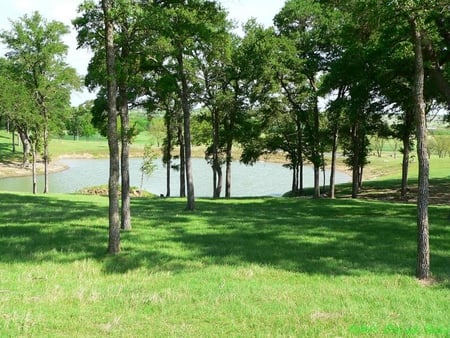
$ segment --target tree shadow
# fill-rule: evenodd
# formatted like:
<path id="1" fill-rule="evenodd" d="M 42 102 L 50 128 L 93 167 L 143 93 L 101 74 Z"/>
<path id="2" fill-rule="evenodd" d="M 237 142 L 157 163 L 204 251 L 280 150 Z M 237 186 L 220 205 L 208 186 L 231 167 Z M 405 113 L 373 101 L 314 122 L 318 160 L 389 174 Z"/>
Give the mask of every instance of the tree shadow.
<path id="1" fill-rule="evenodd" d="M 149 239 L 145 236 L 133 239 L 136 246 L 148 247 L 149 251 L 131 249 L 126 257 L 117 258 L 104 268 L 107 273 L 121 273 L 140 267 L 158 271 L 162 270 L 174 272 L 196 269 L 210 265 L 232 265 L 259 264 L 301 273 L 331 275 L 358 275 L 365 273 L 414 275 L 416 251 L 416 220 L 414 207 L 410 205 L 345 200 L 276 199 L 247 199 L 223 201 L 205 200 L 197 201 L 198 211 L 193 215 L 189 214 L 175 215 L 172 210 L 182 210 L 182 202 L 153 201 L 149 204 L 142 201 L 134 202 L 133 216 L 140 222 L 145 215 L 151 215 L 145 222 L 148 232 L 160 227 L 163 232 L 163 237 Z M 450 237 L 444 228 L 446 208 L 432 209 L 433 218 L 439 219 L 435 232 L 431 234 L 433 243 L 441 252 L 446 249 L 445 239 Z M 448 279 L 450 275 L 447 266 L 448 254 L 433 256 L 433 271 L 444 279 Z M 188 256 L 154 249 L 165 245 L 175 245 Z"/>
<path id="2" fill-rule="evenodd" d="M 417 200 L 417 188 L 418 182 L 416 178 L 408 180 L 408 190 L 405 198 L 401 198 L 401 179 L 394 179 L 379 181 L 371 181 L 365 182 L 359 194 L 359 198 L 370 200 L 376 200 L 392 202 L 398 202 L 415 204 Z M 449 205 L 450 201 L 450 176 L 446 177 L 440 178 L 430 178 L 429 183 L 430 194 L 429 201 L 430 205 Z M 344 197 L 349 197 L 351 193 L 351 189 L 349 185 L 345 185 L 345 188 L 339 194 Z"/>
<path id="3" fill-rule="evenodd" d="M 75 202 L 71 200 L 60 199 L 55 196 L 50 197 L 46 196 L 0 193 L 1 218 L 0 235 L 0 261 L 7 262 L 30 262 L 50 260 L 62 262 L 73 261 L 83 257 L 102 257 L 106 251 L 106 246 L 98 244 L 107 242 L 107 209 L 94 202 Z M 92 226 L 88 220 L 94 218 L 105 219 L 105 227 L 100 230 L 97 226 Z M 57 228 L 53 228 L 54 224 L 62 225 Z"/>
<path id="4" fill-rule="evenodd" d="M 91 200 L 51 196 L 0 193 L 0 261 L 5 263 L 24 262 L 36 263 L 46 261 L 69 263 L 80 259 L 91 258 L 100 261 L 106 274 L 119 274 L 138 269 L 145 269 L 151 272 L 185 273 L 214 265 L 229 265 L 238 266 L 256 264 L 293 272 L 326 275 L 397 274 L 414 275 L 416 252 L 416 221 L 414 205 L 353 200 L 314 200 L 305 198 L 293 199 L 272 198 L 223 200 L 198 200 L 196 213 L 184 212 L 185 200 L 155 199 L 132 199 L 133 231 L 122 233 L 122 253 L 117 256 L 110 256 L 106 254 L 108 236 L 107 201 L 96 197 Z M 449 262 L 450 258 L 450 229 L 448 220 L 449 208 L 442 206 L 430 207 L 432 272 L 445 284 L 450 278 Z"/>

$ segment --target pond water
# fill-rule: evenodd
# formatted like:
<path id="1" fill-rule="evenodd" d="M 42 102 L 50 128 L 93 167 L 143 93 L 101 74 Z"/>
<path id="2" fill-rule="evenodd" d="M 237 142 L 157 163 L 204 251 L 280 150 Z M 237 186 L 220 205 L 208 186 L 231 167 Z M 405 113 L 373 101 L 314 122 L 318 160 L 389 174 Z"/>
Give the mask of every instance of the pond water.
<path id="1" fill-rule="evenodd" d="M 232 178 L 231 193 L 232 197 L 273 196 L 280 196 L 291 189 L 292 172 L 278 163 L 258 162 L 251 166 L 244 165 L 236 161 L 232 166 Z M 49 190 L 53 193 L 72 193 L 86 187 L 108 184 L 109 164 L 109 159 L 65 159 L 58 161 L 67 166 L 67 170 L 49 175 Z M 212 197 L 212 169 L 204 159 L 192 158 L 195 195 L 199 197 Z M 144 178 L 143 189 L 159 195 L 166 193 L 166 170 L 161 161 L 156 160 L 157 168 L 150 177 Z M 32 177 L 16 177 L 0 179 L 0 191 L 32 192 Z M 140 187 L 141 181 L 141 174 L 140 167 L 143 159 L 133 158 L 130 162 L 130 178 L 132 186 Z M 171 196 L 179 196 L 179 173 L 172 169 L 171 186 Z M 313 187 L 313 171 L 311 167 L 305 167 L 304 178 L 305 187 Z M 336 183 L 349 182 L 351 178 L 346 173 L 336 172 Z M 38 176 L 38 192 L 43 191 L 43 176 Z M 329 179 L 329 172 L 326 173 L 327 184 Z"/>

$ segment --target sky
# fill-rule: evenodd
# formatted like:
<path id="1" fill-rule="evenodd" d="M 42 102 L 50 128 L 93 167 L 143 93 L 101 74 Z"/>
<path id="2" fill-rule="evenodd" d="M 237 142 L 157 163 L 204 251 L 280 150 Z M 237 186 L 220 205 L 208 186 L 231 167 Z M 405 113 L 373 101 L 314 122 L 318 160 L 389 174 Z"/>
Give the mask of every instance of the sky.
<path id="1" fill-rule="evenodd" d="M 62 22 L 71 28 L 71 34 L 64 37 L 64 41 L 69 47 L 67 63 L 76 69 L 80 75 L 85 75 L 91 55 L 86 49 L 77 49 L 76 34 L 72 26 L 71 22 L 77 15 L 77 9 L 82 0 L 2 0 L 2 4 L 0 14 L 0 30 L 11 30 L 10 20 L 15 21 L 24 15 L 37 11 L 48 21 L 56 20 Z M 246 22 L 249 18 L 254 18 L 260 23 L 266 26 L 272 25 L 272 20 L 282 7 L 285 0 L 219 0 L 223 7 L 228 11 L 230 19 L 236 22 L 239 26 Z M 95 95 L 86 91 L 72 94 L 72 105 L 78 105 L 91 98 Z M 5 48 L 0 45 L 0 55 L 5 55 Z"/>

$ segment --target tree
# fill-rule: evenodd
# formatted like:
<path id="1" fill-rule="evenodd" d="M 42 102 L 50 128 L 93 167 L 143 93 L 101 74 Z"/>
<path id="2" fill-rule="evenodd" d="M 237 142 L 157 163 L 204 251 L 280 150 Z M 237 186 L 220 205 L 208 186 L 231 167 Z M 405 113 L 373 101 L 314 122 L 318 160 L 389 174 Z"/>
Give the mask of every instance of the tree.
<path id="1" fill-rule="evenodd" d="M 117 91 L 115 58 L 114 27 L 111 15 L 113 0 L 102 0 L 102 6 L 104 22 L 104 37 L 106 56 L 107 91 L 108 95 L 108 139 L 110 162 L 109 184 L 108 188 L 109 196 L 109 239 L 108 252 L 111 254 L 118 254 L 120 251 L 120 228 L 119 205 L 118 191 L 119 173 L 120 166 L 119 161 L 119 139 L 117 129 L 117 112 L 116 95 Z"/>
<path id="2" fill-rule="evenodd" d="M 414 107 L 417 124 L 417 150 L 419 165 L 419 179 L 417 203 L 418 246 L 417 259 L 416 276 L 420 279 L 428 279 L 430 276 L 430 259 L 429 236 L 428 206 L 429 192 L 429 166 L 427 146 L 427 136 L 426 117 L 424 95 L 424 83 L 425 73 L 422 47 L 423 32 L 423 18 L 415 16 L 415 10 L 410 15 L 409 19 L 413 33 L 415 64 Z"/>
<path id="3" fill-rule="evenodd" d="M 225 138 L 223 125 L 227 110 L 229 109 L 230 95 L 231 95 L 228 84 L 227 69 L 231 63 L 231 35 L 224 33 L 223 35 L 202 46 L 201 52 L 196 55 L 196 60 L 200 75 L 200 84 L 201 88 L 198 99 L 207 109 L 203 110 L 200 117 L 200 122 L 208 122 L 210 127 L 207 131 L 207 135 L 204 144 L 208 145 L 207 149 L 205 153 L 205 158 L 211 166 L 213 173 L 213 198 L 220 198 L 223 184 L 223 172 L 222 167 L 225 162 Z M 219 23 L 223 32 L 227 31 L 227 22 L 223 21 Z M 206 135 L 200 135 L 201 138 Z"/>
<path id="4" fill-rule="evenodd" d="M 15 72 L 16 71 L 10 60 L 1 59 L 0 75 L 0 116 L 6 117 L 18 132 L 23 146 L 23 150 L 22 167 L 29 168 L 29 159 L 31 155 L 32 165 L 32 191 L 35 195 L 37 191 L 36 162 L 37 158 L 36 154 L 41 148 L 41 138 L 40 138 L 42 127 L 42 117 L 39 113 L 39 108 L 33 96 L 33 93 Z"/>
<path id="5" fill-rule="evenodd" d="M 289 50 L 291 54 L 287 59 L 289 63 L 286 68 L 287 72 L 283 72 L 279 75 L 284 92 L 293 108 L 301 113 L 303 147 L 304 153 L 314 167 L 314 197 L 318 198 L 320 194 L 320 169 L 323 165 L 320 151 L 322 147 L 321 142 L 319 99 L 320 91 L 320 80 L 321 74 L 325 69 L 326 50 L 327 36 L 330 24 L 327 17 L 327 13 L 318 2 L 307 0 L 288 0 L 275 19 L 280 36 L 285 37 L 292 42 L 292 46 Z M 300 101 L 298 96 L 300 93 Z"/>
<path id="6" fill-rule="evenodd" d="M 122 190 L 121 197 L 121 227 L 126 230 L 131 230 L 130 198 L 129 155 L 129 146 L 135 131 L 130 127 L 129 112 L 129 105 L 136 103 L 142 92 L 143 76 L 141 64 L 142 58 L 149 57 L 142 52 L 142 48 L 148 45 L 149 38 L 145 33 L 144 25 L 143 4 L 133 0 L 113 1 L 110 15 L 115 28 L 114 35 L 117 84 L 117 97 L 118 111 L 120 118 L 121 162 L 120 160 Z M 105 68 L 102 62 L 105 54 L 101 35 L 102 17 L 101 9 L 92 0 L 86 0 L 80 7 L 81 16 L 77 18 L 73 22 L 78 31 L 78 41 L 80 46 L 89 47 L 94 51 L 94 55 L 89 65 L 86 83 L 91 89 L 98 87 L 105 87 Z M 103 111 L 100 109 L 96 109 L 97 114 L 101 115 L 96 117 L 101 120 Z M 98 107 L 105 101 L 99 98 Z M 99 94 L 104 96 L 104 91 Z"/>
<path id="7" fill-rule="evenodd" d="M 91 111 L 93 103 L 92 102 L 88 102 L 77 107 L 73 107 L 71 110 L 71 114 L 66 122 L 66 128 L 69 134 L 72 135 L 74 140 L 78 140 L 80 136 L 88 137 L 94 135 L 95 129 L 92 123 L 92 116 Z"/>
<path id="8" fill-rule="evenodd" d="M 154 64 L 150 69 L 151 76 L 148 77 L 148 90 L 146 96 L 145 105 L 150 119 L 153 113 L 165 114 L 163 118 L 165 129 L 165 135 L 163 143 L 163 163 L 166 167 L 166 197 L 171 197 L 171 169 L 175 169 L 179 171 L 180 185 L 180 197 L 185 197 L 185 173 L 184 150 L 183 133 L 181 105 L 178 94 L 176 77 L 161 65 L 157 65 L 155 70 Z M 173 158 L 178 157 L 171 154 L 176 144 L 179 144 L 179 153 L 180 165 L 173 165 Z M 153 127 L 150 131 L 154 133 Z"/>
<path id="9" fill-rule="evenodd" d="M 157 167 L 157 166 L 154 162 L 157 157 L 156 151 L 151 147 L 153 146 L 146 145 L 144 148 L 144 154 L 141 166 L 140 165 L 141 175 L 141 179 L 140 190 L 144 189 L 143 188 L 143 184 L 144 178 L 146 176 L 150 176 L 154 171 Z"/>
<path id="10" fill-rule="evenodd" d="M 271 60 L 274 56 L 276 49 L 274 29 L 270 28 L 267 29 L 250 19 L 245 25 L 243 37 L 234 36 L 231 41 L 231 64 L 226 68 L 227 91 L 222 94 L 223 105 L 227 107 L 223 120 L 223 124 L 226 170 L 226 179 L 225 194 L 227 198 L 231 197 L 231 178 L 232 150 L 235 143 L 239 143 L 243 149 L 240 161 L 246 164 L 252 164 L 261 154 L 265 152 L 264 129 L 270 113 L 276 86 L 273 80 L 273 74 Z"/>
<path id="11" fill-rule="evenodd" d="M 3 31 L 0 36 L 9 49 L 7 56 L 13 63 L 17 75 L 25 85 L 32 93 L 42 119 L 42 134 L 43 156 L 45 167 L 45 182 L 44 193 L 49 192 L 48 177 L 48 164 L 50 159 L 49 148 L 50 133 L 51 129 L 59 119 L 58 115 L 67 111 L 70 104 L 70 91 L 79 86 L 79 79 L 74 69 L 68 66 L 64 61 L 68 48 L 62 41 L 62 36 L 69 33 L 68 27 L 57 21 L 47 22 L 37 11 L 30 16 L 26 15 L 16 21 L 11 22 L 13 27 L 11 31 Z"/>
<path id="12" fill-rule="evenodd" d="M 191 157 L 191 112 L 194 101 L 193 96 L 197 81 L 194 59 L 196 54 L 201 53 L 202 46 L 207 45 L 223 34 L 220 26 L 216 28 L 216 23 L 225 21 L 226 13 L 213 1 L 196 0 L 184 1 L 179 0 L 168 3 L 163 2 L 154 4 L 160 8 L 158 26 L 154 29 L 166 38 L 166 53 L 164 58 L 156 60 L 160 67 L 165 70 L 176 78 L 177 90 L 183 114 L 183 135 L 186 177 L 187 183 L 187 203 L 186 210 L 195 210 L 195 196 Z"/>

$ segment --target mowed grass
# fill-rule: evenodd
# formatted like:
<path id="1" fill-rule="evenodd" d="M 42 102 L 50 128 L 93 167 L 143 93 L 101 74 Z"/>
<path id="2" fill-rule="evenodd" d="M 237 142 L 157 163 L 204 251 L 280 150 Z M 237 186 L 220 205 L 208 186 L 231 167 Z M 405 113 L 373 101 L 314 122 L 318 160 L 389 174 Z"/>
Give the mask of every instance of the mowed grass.
<path id="1" fill-rule="evenodd" d="M 122 234 L 122 253 L 118 256 L 107 256 L 107 198 L 97 196 L 61 195 L 40 196 L 0 193 L 0 337 L 309 337 L 366 335 L 371 336 L 450 336 L 450 206 L 430 206 L 431 259 L 434 283 L 424 286 L 414 278 L 416 250 L 416 221 L 414 205 L 341 199 L 327 200 L 269 198 L 265 199 L 198 200 L 196 213 L 183 212 L 186 201 L 178 199 L 132 199 L 133 230 Z"/>

